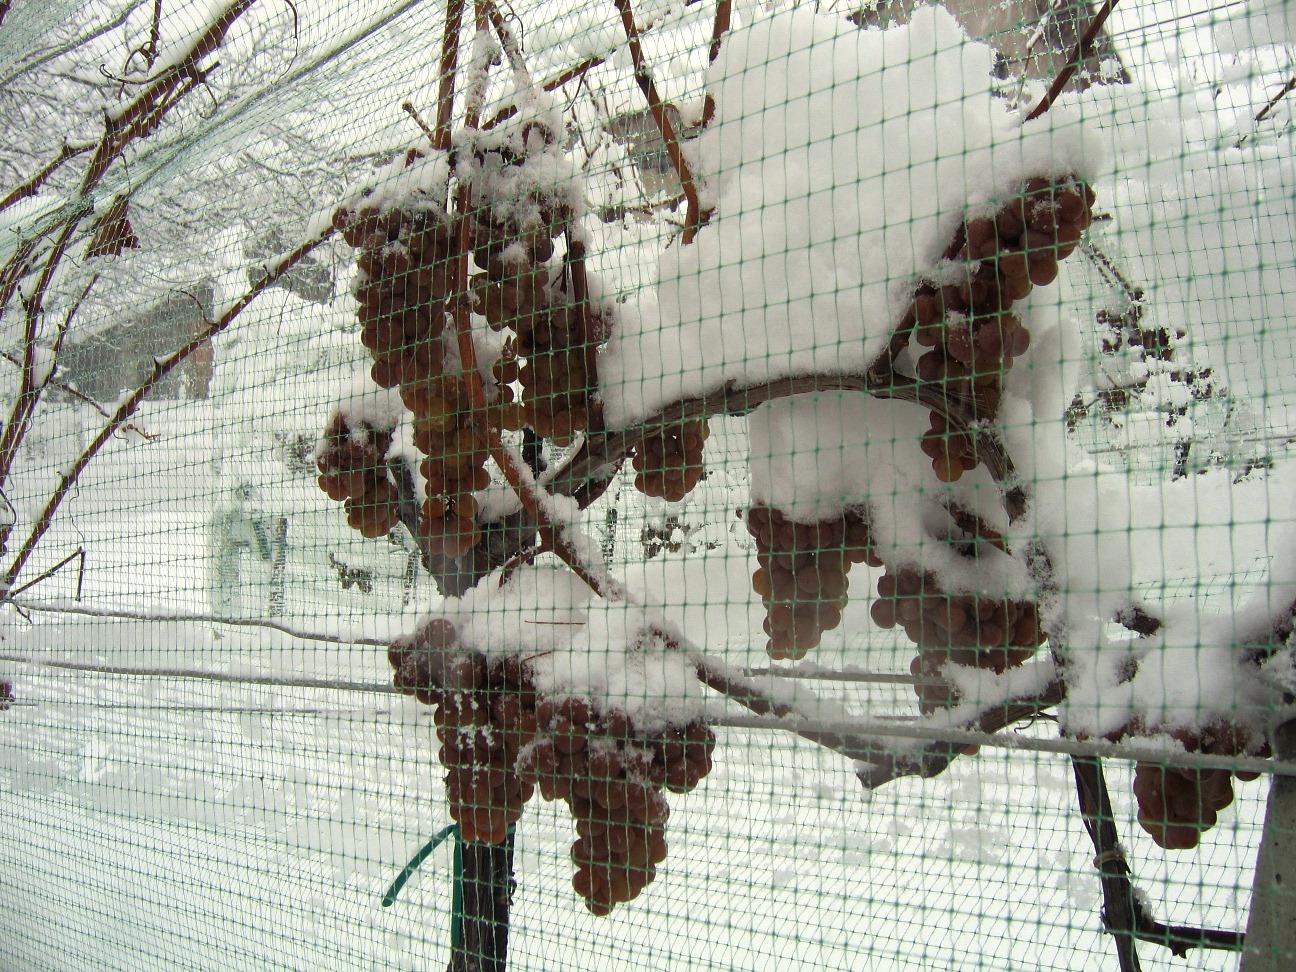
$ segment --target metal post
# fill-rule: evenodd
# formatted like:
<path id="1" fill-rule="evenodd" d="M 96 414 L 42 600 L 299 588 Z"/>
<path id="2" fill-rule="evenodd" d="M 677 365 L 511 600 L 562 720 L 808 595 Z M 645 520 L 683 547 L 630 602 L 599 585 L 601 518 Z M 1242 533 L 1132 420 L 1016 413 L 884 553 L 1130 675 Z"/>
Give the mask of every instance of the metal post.
<path id="1" fill-rule="evenodd" d="M 1272 779 L 1253 886 L 1250 912 L 1241 967 L 1242 972 L 1292 972 L 1296 967 L 1296 777 L 1275 774 Z M 1296 762 L 1296 718 L 1288 718 L 1273 734 L 1274 757 L 1279 761 Z"/>

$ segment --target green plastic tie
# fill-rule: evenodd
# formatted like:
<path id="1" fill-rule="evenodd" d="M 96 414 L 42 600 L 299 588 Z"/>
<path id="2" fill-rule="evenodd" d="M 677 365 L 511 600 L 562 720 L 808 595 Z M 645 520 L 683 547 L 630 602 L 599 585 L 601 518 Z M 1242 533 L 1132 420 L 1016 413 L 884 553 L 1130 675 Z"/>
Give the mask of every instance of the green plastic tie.
<path id="1" fill-rule="evenodd" d="M 382 907 L 390 907 L 396 900 L 402 888 L 430 854 L 453 833 L 456 837 L 454 869 L 454 907 L 456 917 L 461 909 L 461 894 L 462 864 L 458 831 L 458 825 L 452 823 L 436 833 L 405 866 L 387 891 L 382 901 Z"/>

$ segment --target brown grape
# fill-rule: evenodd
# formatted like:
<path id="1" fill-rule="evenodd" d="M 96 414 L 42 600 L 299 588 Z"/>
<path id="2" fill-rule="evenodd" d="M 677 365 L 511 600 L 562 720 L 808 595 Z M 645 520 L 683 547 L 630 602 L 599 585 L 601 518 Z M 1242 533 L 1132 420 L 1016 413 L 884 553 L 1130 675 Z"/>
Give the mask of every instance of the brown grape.
<path id="1" fill-rule="evenodd" d="M 1258 774 L 1223 769 L 1203 770 L 1171 767 L 1141 762 L 1136 764 L 1133 790 L 1137 801 L 1139 826 L 1161 847 L 1172 850 L 1192 849 L 1198 845 L 1203 833 L 1217 824 L 1219 813 L 1230 805 L 1234 798 L 1232 779 L 1235 774 L 1242 781 L 1254 780 Z M 1201 752 L 1213 755 L 1242 755 L 1254 750 L 1263 755 L 1269 755 L 1268 743 L 1253 745 L 1250 733 L 1238 725 L 1226 722 L 1217 722 L 1198 731 L 1174 730 L 1169 734 L 1181 742 L 1189 752 Z"/>
<path id="2" fill-rule="evenodd" d="M 866 521 L 858 510 L 848 510 L 839 518 L 808 524 L 795 523 L 778 510 L 759 503 L 747 512 L 747 529 L 756 541 L 759 568 L 752 577 L 753 588 L 763 599 L 767 613 L 763 628 L 769 637 L 765 650 L 773 660 L 800 659 L 820 643 L 823 631 L 836 629 L 848 600 L 848 574 L 853 563 L 866 562 L 878 567 Z"/>
<path id="3" fill-rule="evenodd" d="M 692 789 L 709 773 L 716 739 L 709 728 L 699 721 L 651 735 L 632 734 L 631 719 L 616 708 L 599 712 L 586 700 L 544 698 L 536 710 L 541 737 L 524 757 L 524 768 L 546 799 L 564 798 L 575 820 L 578 838 L 570 852 L 577 869 L 572 884 L 594 915 L 607 915 L 617 904 L 633 900 L 656 876 L 656 867 L 666 856 L 665 826 L 670 810 L 661 790 L 683 793 Z"/>
<path id="4" fill-rule="evenodd" d="M 710 434 L 708 423 L 703 418 L 662 426 L 645 433 L 632 450 L 632 463 L 636 473 L 635 486 L 643 494 L 673 502 L 681 501 L 700 481 L 704 472 L 703 455 L 704 445 Z"/>
<path id="5" fill-rule="evenodd" d="M 446 795 L 451 817 L 458 823 L 463 840 L 497 844 L 505 839 L 509 828 L 520 819 L 524 805 L 534 793 L 534 784 L 523 779 L 516 769 L 518 755 L 536 737 L 535 696 L 524 667 L 513 660 L 488 662 L 481 654 L 466 651 L 457 645 L 454 625 L 444 618 L 430 620 L 412 635 L 396 639 L 389 652 L 396 687 L 435 708 L 434 716 L 440 747 L 438 755 L 446 771 Z"/>
<path id="6" fill-rule="evenodd" d="M 962 272 L 961 279 L 946 278 L 940 286 L 924 282 L 917 290 L 907 316 L 917 345 L 928 349 L 916 359 L 917 378 L 939 386 L 945 395 L 970 403 L 976 420 L 993 420 L 998 412 L 1003 376 L 1030 347 L 1030 333 L 1011 309 L 1014 303 L 1029 295 L 1034 286 L 1048 285 L 1057 277 L 1059 261 L 1072 254 L 1092 219 L 1093 190 L 1084 182 L 1072 179 L 1059 180 L 1029 179 L 1018 196 L 992 216 L 965 221 L 960 232 L 962 243 L 956 257 Z M 922 441 L 937 476 L 943 482 L 956 482 L 978 462 L 970 435 L 949 431 L 940 412 L 932 411 L 932 426 Z"/>
<path id="7" fill-rule="evenodd" d="M 884 628 L 903 627 L 909 639 L 919 647 L 919 653 L 911 663 L 911 673 L 930 680 L 915 687 L 924 715 L 954 704 L 957 698 L 951 686 L 932 682 L 941 678 L 946 666 L 951 663 L 1001 672 L 1026 662 L 1047 638 L 1041 630 L 1036 606 L 1030 602 L 966 594 L 945 593 L 933 577 L 909 566 L 894 570 L 889 567 L 877 583 L 878 596 L 871 608 L 872 621 Z"/>
<path id="8" fill-rule="evenodd" d="M 480 416 L 473 410 L 466 381 L 459 373 L 453 331 L 447 331 L 447 307 L 453 295 L 452 244 L 449 223 L 428 211 L 395 209 L 381 213 L 361 208 L 345 225 L 344 236 L 358 248 L 359 284 L 356 291 L 362 342 L 375 360 L 370 375 L 379 386 L 399 389 L 403 401 L 413 414 L 415 445 L 426 457 L 420 465 L 428 498 L 422 511 L 421 529 L 430 551 L 454 558 L 461 557 L 481 539 L 472 493 L 489 485 L 490 477 L 486 470 L 487 448 Z"/>
<path id="9" fill-rule="evenodd" d="M 316 460 L 320 473 L 318 484 L 333 500 L 344 501 L 349 525 L 369 538 L 386 535 L 399 521 L 399 494 L 387 470 L 386 455 L 391 443 L 392 432 L 360 423 L 353 429 L 342 415 L 336 415 L 326 431 Z"/>

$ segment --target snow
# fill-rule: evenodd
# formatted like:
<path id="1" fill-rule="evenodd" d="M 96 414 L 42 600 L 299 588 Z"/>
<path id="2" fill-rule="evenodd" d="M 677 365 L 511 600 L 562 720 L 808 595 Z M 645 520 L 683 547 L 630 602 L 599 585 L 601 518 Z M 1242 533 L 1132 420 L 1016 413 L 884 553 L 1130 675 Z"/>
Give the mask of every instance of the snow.
<path id="1" fill-rule="evenodd" d="M 1 675 L 25 704 L 0 713 L 0 845 L 6 848 L 5 962 L 24 968 L 444 968 L 450 864 L 430 860 L 393 910 L 377 903 L 397 869 L 446 820 L 430 709 L 385 695 L 391 673 L 379 646 L 430 612 L 455 618 L 467 641 L 490 653 L 531 652 L 545 691 L 585 695 L 631 711 L 645 728 L 735 712 L 698 686 L 689 654 L 667 650 L 653 631 L 677 632 L 730 671 L 765 665 L 752 545 L 734 511 L 757 499 L 809 520 L 867 506 L 887 561 L 930 569 L 952 588 L 1032 594 L 1026 554 L 1044 548 L 1052 565 L 1048 624 L 1064 654 L 1070 699 L 1057 713 L 1065 730 L 1095 736 L 1136 720 L 1151 733 L 1141 748 L 1181 749 L 1172 732 L 1222 717 L 1261 729 L 1296 678 L 1290 646 L 1256 671 L 1242 657 L 1296 597 L 1290 437 L 1293 168 L 1288 102 L 1253 123 L 1292 67 L 1276 2 L 1236 8 L 1268 20 L 1212 22 L 1201 3 L 1137 2 L 1115 12 L 1138 85 L 1078 94 L 1024 129 L 989 88 L 989 54 L 934 9 L 897 32 L 857 32 L 807 10 L 768 10 L 754 1 L 736 3 L 736 30 L 707 81 L 721 108 L 716 128 L 688 151 L 717 216 L 689 248 L 646 219 L 579 227 L 621 320 L 602 362 L 612 424 L 641 419 L 675 396 L 813 370 L 860 371 L 917 278 L 932 272 L 952 227 L 1039 171 L 1092 175 L 1106 220 L 1091 233 L 1146 292 L 1146 323 L 1188 331 L 1178 363 L 1208 364 L 1255 413 L 1267 470 L 1208 464 L 1172 482 L 1165 452 L 1206 425 L 1196 412 L 1168 430 L 1163 415 L 1186 405 L 1185 386 L 1156 361 L 1130 367 L 1145 383 L 1108 453 L 1085 453 L 1064 416 L 1076 390 L 1095 398 L 1102 369 L 1085 334 L 1101 301 L 1077 256 L 1023 309 L 1033 348 L 1013 369 L 998 426 L 1030 491 L 1028 515 L 1011 526 L 983 469 L 942 487 L 917 447 L 924 410 L 844 392 L 799 397 L 712 424 L 707 479 L 680 505 L 643 501 L 623 474 L 589 512 L 546 502 L 568 539 L 634 597 L 601 602 L 544 555 L 500 588 L 495 574 L 460 601 L 440 599 L 425 576 L 404 582 L 414 552 L 404 536 L 369 544 L 348 533 L 295 445 L 319 435 L 339 387 L 367 367 L 344 278 L 327 307 L 270 289 L 220 337 L 210 401 L 144 401 L 139 416 L 158 441 L 112 440 L 79 484 L 23 578 L 33 578 L 81 546 L 88 552 L 81 603 L 73 564 L 26 593 L 49 607 L 142 612 L 166 621 L 4 612 Z M 571 891 L 566 809 L 535 801 L 522 821 L 511 956 L 518 967 L 575 969 L 915 969 L 1111 967 L 1095 880 L 1065 760 L 1011 751 L 961 759 L 940 779 L 891 783 L 864 802 L 847 761 L 782 733 L 721 730 L 716 770 L 693 795 L 672 800 L 671 855 L 652 889 L 608 921 L 589 918 Z M 394 147 L 415 136 L 397 106 L 406 95 L 427 106 L 426 57 L 439 13 L 391 4 L 302 9 L 299 58 L 276 90 L 250 94 L 195 127 L 187 147 L 131 163 L 149 208 L 270 124 L 326 126 L 347 172 L 392 157 L 355 200 L 441 209 L 449 161 L 433 152 L 409 168 Z M 1135 828 L 1127 765 L 1108 761 L 1119 830 L 1160 919 L 1242 928 L 1265 785 L 1246 787 L 1198 852 L 1165 856 Z M 688 116 L 698 114 L 711 8 L 637 4 L 653 76 Z M 23 525 L 101 419 L 89 410 L 52 400 L 22 454 L 8 500 Z M 802 670 L 906 672 L 913 648 L 867 620 L 874 571 L 856 565 L 846 616 Z M 535 78 L 622 45 L 615 9 L 569 4 L 522 35 Z M 761 677 L 752 684 L 818 718 L 914 719 L 910 688 Z M 209 259 L 224 271 L 215 302 L 224 309 L 245 289 L 236 229 L 215 256 L 185 232 L 187 264 L 151 270 L 124 259 L 123 308 Z M 492 136 L 501 147 L 539 113 L 592 112 L 580 91 L 599 93 L 613 112 L 642 106 L 624 54 Z M 917 722 L 957 727 L 978 705 L 1037 689 L 1059 671 L 1046 657 L 1007 674 L 953 670 L 966 703 Z M 349 683 L 374 692 L 68 672 L 15 658 Z M 973 571 L 942 542 L 954 501 L 1006 532 L 1014 557 L 990 555 Z M 394 451 L 411 452 L 398 396 L 362 390 L 341 403 L 347 416 L 397 430 Z M 539 152 L 522 188 L 500 185 L 495 199 L 516 201 L 571 174 L 561 152 Z M 289 526 L 282 604 L 255 540 L 282 517 Z M 254 194 L 222 174 L 214 181 L 263 223 L 285 182 L 264 177 Z M 275 613 L 289 627 L 352 640 L 342 646 L 220 622 Z M 1165 620 L 1157 636 L 1136 639 L 1110 622 L 1130 602 Z M 611 176 L 608 155 L 595 155 L 588 183 L 613 204 L 637 199 Z M 25 225 L 58 203 L 55 195 L 22 202 L 0 219 Z M 370 574 L 371 592 L 343 586 L 330 558 Z M 492 514 L 517 510 L 516 497 L 497 487 L 481 503 Z M 325 233 L 333 208 L 312 206 L 304 237 Z M 1231 955 L 1195 953 L 1189 968 L 1231 969 Z M 1148 946 L 1146 968 L 1185 967 Z M 1042 721 L 1023 733 L 1053 739 L 1059 727 Z M 781 95 L 767 111 L 760 84 Z"/>
<path id="2" fill-rule="evenodd" d="M 401 398 L 398 388 L 387 389 L 376 385 L 365 375 L 353 380 L 337 400 L 332 415 L 341 416 L 353 430 L 359 431 L 361 426 L 384 431 L 394 430 L 409 414 Z"/>
<path id="3" fill-rule="evenodd" d="M 716 102 L 716 122 L 700 137 L 698 178 L 718 197 L 717 213 L 690 246 L 673 245 L 661 256 L 656 302 L 643 301 L 636 314 L 626 314 L 600 361 L 601 390 L 610 423 L 622 426 L 652 413 L 669 401 L 705 393 L 730 381 L 749 386 L 787 375 L 864 370 L 879 353 L 910 302 L 915 283 L 933 271 L 963 216 L 994 211 L 994 202 L 1015 192 L 1027 176 L 1089 175 L 1102 153 L 1071 113 L 1059 110 L 1027 124 L 992 95 L 993 50 L 969 40 L 951 16 L 938 6 L 918 10 L 909 24 L 884 31 L 861 31 L 839 18 L 793 9 L 732 31 L 707 80 Z"/>

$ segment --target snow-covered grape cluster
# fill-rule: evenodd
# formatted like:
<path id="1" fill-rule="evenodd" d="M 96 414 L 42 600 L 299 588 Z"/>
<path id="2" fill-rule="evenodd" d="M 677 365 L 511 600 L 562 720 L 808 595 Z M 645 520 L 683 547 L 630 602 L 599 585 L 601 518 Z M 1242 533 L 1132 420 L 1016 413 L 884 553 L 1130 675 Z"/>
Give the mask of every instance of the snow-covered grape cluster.
<path id="1" fill-rule="evenodd" d="M 1061 260 L 1071 255 L 1091 221 L 1094 195 L 1087 183 L 1070 179 L 1055 182 L 1035 177 L 1026 181 L 1022 194 L 992 216 L 968 220 L 960 229 L 961 244 L 954 259 L 944 266 L 939 281 L 920 285 L 906 318 L 918 345 L 929 349 L 917 359 L 917 377 L 925 382 L 939 384 L 948 396 L 967 402 L 977 420 L 989 420 L 997 416 L 1004 374 L 1028 348 L 1031 335 L 1011 308 L 1034 288 L 1055 281 Z M 939 479 L 955 482 L 978 464 L 973 436 L 950 428 L 942 414 L 933 410 L 931 426 L 921 443 Z"/>
<path id="2" fill-rule="evenodd" d="M 715 738 L 711 730 L 700 721 L 648 735 L 636 733 L 627 714 L 613 708 L 600 711 L 583 699 L 541 700 L 537 715 L 543 736 L 524 756 L 522 766 L 535 777 L 545 798 L 564 798 L 575 820 L 578 837 L 570 852 L 577 869 L 572 884 L 594 914 L 608 914 L 616 904 L 633 900 L 656 876 L 656 867 L 666 856 L 665 826 L 670 808 L 661 792 L 663 788 L 682 794 L 694 788 L 710 771 Z"/>
<path id="3" fill-rule="evenodd" d="M 572 884 L 594 914 L 608 914 L 616 904 L 632 900 L 655 878 L 656 866 L 666 857 L 665 825 L 670 813 L 662 789 L 684 794 L 710 772 L 715 736 L 701 721 L 644 734 L 619 708 L 600 708 L 585 699 L 539 695 L 528 664 L 514 655 L 491 660 L 460 645 L 452 621 L 435 617 L 410 635 L 395 639 L 388 654 L 397 688 L 434 707 L 450 812 L 466 841 L 501 843 L 537 787 L 547 800 L 564 798 L 575 820 L 578 837 L 571 851 L 577 870 Z"/>
<path id="4" fill-rule="evenodd" d="M 704 418 L 660 425 L 645 433 L 632 448 L 632 464 L 636 473 L 635 486 L 643 494 L 673 502 L 681 501 L 700 481 L 704 472 L 703 454 L 704 445 L 710 434 L 709 425 Z"/>
<path id="5" fill-rule="evenodd" d="M 392 437 L 391 431 L 375 428 L 361 422 L 353 428 L 343 416 L 336 415 L 326 430 L 317 453 L 318 484 L 334 501 L 344 501 L 349 525 L 368 538 L 386 535 L 399 520 L 399 495 L 385 461 Z"/>
<path id="6" fill-rule="evenodd" d="M 426 456 L 419 467 L 427 486 L 420 527 L 432 551 L 459 558 L 480 539 L 473 491 L 488 486 L 487 446 L 478 416 L 474 414 L 453 337 L 446 333 L 447 304 L 453 295 L 451 228 L 442 213 L 412 204 L 409 208 L 341 210 L 336 218 L 348 243 L 359 250 L 356 294 L 362 342 L 374 358 L 370 376 L 383 388 L 399 387 L 402 400 L 413 414 L 415 446 Z"/>
<path id="7" fill-rule="evenodd" d="M 574 255 L 569 247 L 562 273 L 552 273 L 546 265 L 554 257 L 556 237 L 571 238 L 574 214 L 570 199 L 571 179 L 546 181 L 545 176 L 559 175 L 557 136 L 538 121 L 523 126 L 520 137 L 484 150 L 479 160 L 481 174 L 474 191 L 474 211 L 469 223 L 474 260 L 484 270 L 473 277 L 474 309 L 497 331 L 512 329 L 495 376 L 502 389 L 516 381 L 521 387 L 521 409 L 507 401 L 504 428 L 517 428 L 527 423 L 539 434 L 564 446 L 589 426 L 590 394 L 597 377 L 589 371 L 594 357 L 586 353 L 588 342 L 597 341 L 605 325 L 585 294 L 577 295 L 571 274 Z"/>
<path id="8" fill-rule="evenodd" d="M 820 643 L 823 632 L 837 628 L 848 600 L 848 574 L 853 564 L 862 562 L 881 567 L 874 553 L 867 522 L 860 510 L 846 510 L 841 517 L 813 523 L 796 523 L 779 510 L 759 503 L 747 512 L 747 529 L 756 541 L 759 567 L 752 577 L 752 587 L 762 598 L 766 608 L 765 632 L 769 637 L 765 648 L 772 660 L 800 659 Z"/>
<path id="9" fill-rule="evenodd" d="M 395 639 L 389 651 L 396 687 L 434 708 L 440 749 L 438 755 L 446 771 L 445 784 L 451 817 L 458 823 L 463 840 L 494 844 L 504 841 L 509 827 L 520 819 L 523 807 L 534 793 L 534 783 L 523 779 L 515 767 L 519 754 L 536 736 L 535 695 L 521 665 L 513 659 L 488 665 L 484 656 L 459 649 L 455 626 L 445 618 L 432 618 L 411 635 Z"/>
<path id="10" fill-rule="evenodd" d="M 950 663 L 1002 672 L 1029 659 L 1046 638 L 1033 602 L 946 592 L 932 575 L 912 567 L 888 568 L 877 582 L 878 597 L 871 606 L 872 621 L 884 628 L 903 627 L 909 639 L 920 648 L 911 665 L 911 673 L 928 679 L 916 687 L 924 714 L 953 704 L 957 699 L 953 688 L 937 681 Z"/>

